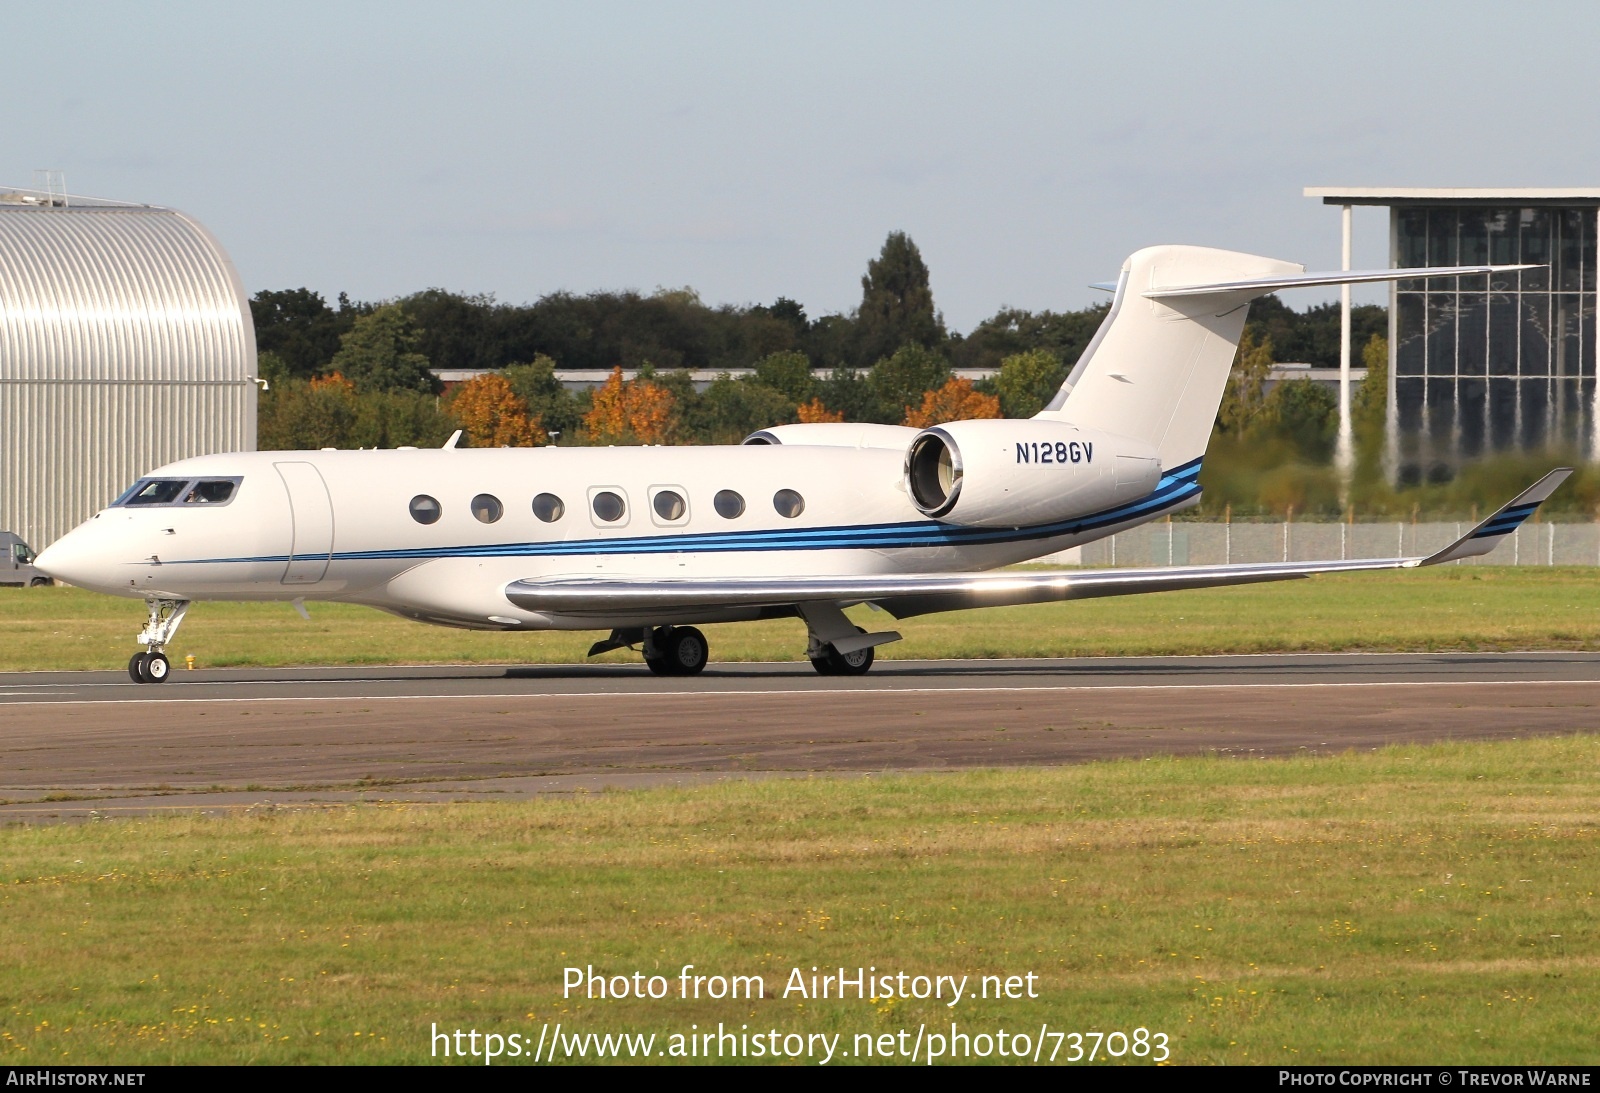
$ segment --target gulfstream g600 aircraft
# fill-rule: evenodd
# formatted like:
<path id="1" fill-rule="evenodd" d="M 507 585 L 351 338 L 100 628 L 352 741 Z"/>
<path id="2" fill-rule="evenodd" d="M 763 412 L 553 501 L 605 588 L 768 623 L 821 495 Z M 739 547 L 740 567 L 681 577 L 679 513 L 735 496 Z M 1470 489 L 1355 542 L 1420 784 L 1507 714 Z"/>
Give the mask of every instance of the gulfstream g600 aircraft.
<path id="1" fill-rule="evenodd" d="M 1109 315 L 1048 408 L 1027 420 L 966 420 L 926 429 L 856 424 L 789 424 L 756 433 L 743 446 L 266 452 L 210 455 L 160 467 L 38 557 L 41 569 L 72 584 L 147 601 L 149 616 L 129 672 L 144 683 L 165 680 L 170 666 L 163 652 L 194 600 L 333 600 L 364 604 L 420 621 L 477 629 L 610 631 L 590 652 L 636 645 L 657 674 L 697 673 L 707 662 L 707 642 L 695 623 L 798 616 L 807 625 L 809 658 L 822 674 L 865 673 L 877 646 L 901 635 L 858 630 L 841 609 L 866 602 L 899 617 L 956 609 L 1276 580 L 1337 571 L 1403 568 L 1487 553 L 1559 485 L 1567 471 L 1554 472 L 1444 551 L 1427 558 L 976 575 L 1093 540 L 1196 504 L 1200 465 L 1252 298 L 1281 288 L 1519 269 L 1484 266 L 1319 274 L 1267 258 L 1184 245 L 1142 249 L 1124 264 Z"/>

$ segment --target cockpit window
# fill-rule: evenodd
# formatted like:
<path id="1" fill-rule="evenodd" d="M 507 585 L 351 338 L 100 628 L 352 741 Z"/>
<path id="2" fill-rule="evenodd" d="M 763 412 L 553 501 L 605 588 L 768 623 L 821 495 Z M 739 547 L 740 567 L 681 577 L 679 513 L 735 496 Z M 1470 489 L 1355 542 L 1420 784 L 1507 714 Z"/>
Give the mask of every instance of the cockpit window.
<path id="1" fill-rule="evenodd" d="M 223 504 L 231 500 L 237 485 L 237 481 L 229 479 L 200 480 L 185 496 L 184 504 Z"/>
<path id="2" fill-rule="evenodd" d="M 130 505 L 163 505 L 175 503 L 184 493 L 191 480 L 183 479 L 148 479 L 139 481 L 121 500 L 119 504 Z"/>
<path id="3" fill-rule="evenodd" d="M 139 480 L 113 504 L 120 506 L 222 505 L 232 500 L 242 480 L 239 476 L 230 478 L 184 479 L 152 478 Z"/>

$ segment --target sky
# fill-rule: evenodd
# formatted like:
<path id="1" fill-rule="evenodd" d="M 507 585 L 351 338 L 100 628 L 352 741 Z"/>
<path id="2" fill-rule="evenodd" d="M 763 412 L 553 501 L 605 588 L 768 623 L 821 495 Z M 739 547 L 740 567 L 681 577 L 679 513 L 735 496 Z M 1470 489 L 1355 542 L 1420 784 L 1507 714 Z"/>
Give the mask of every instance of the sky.
<path id="1" fill-rule="evenodd" d="M 865 268 L 891 230 L 908 231 L 930 267 L 935 299 L 952 329 L 966 331 L 1004 306 L 1065 310 L 1104 299 L 1087 284 L 1112 279 L 1129 252 L 1156 243 L 1192 243 L 1261 253 L 1328 270 L 1339 265 L 1339 212 L 1301 194 L 1304 186 L 1600 186 L 1600 102 L 1590 73 L 1600 45 L 1600 20 L 1585 3 L 872 3 L 746 4 L 323 3 L 47 5 L 0 33 L 0 186 L 33 186 L 35 168 L 63 169 L 70 192 L 178 207 L 207 225 L 231 256 L 248 291 L 300 287 L 372 301 L 437 287 L 522 303 L 551 292 L 692 287 L 711 305 L 799 300 L 813 316 L 856 307 Z M 1355 265 L 1387 265 L 1386 212 L 1356 210 Z M 1286 297 L 1297 308 L 1330 297 L 1324 289 Z"/>

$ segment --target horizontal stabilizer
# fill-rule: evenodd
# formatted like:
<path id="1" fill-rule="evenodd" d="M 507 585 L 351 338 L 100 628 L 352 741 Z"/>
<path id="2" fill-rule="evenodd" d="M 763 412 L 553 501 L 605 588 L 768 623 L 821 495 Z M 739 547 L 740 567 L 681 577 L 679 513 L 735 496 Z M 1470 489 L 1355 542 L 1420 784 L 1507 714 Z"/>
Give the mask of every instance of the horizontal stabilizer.
<path id="1" fill-rule="evenodd" d="M 1478 275 L 1543 268 L 1537 265 L 1481 265 L 1477 266 L 1431 267 L 1373 270 L 1308 272 L 1225 282 L 1156 287 L 1141 293 L 1145 298 L 1158 299 L 1195 296 L 1245 294 L 1258 296 L 1284 289 L 1390 281 L 1402 279 Z"/>
<path id="2" fill-rule="evenodd" d="M 1569 467 L 1554 470 L 1444 550 L 1427 557 L 1033 572 L 872 575 L 829 577 L 801 576 L 742 577 L 707 580 L 661 578 L 551 578 L 514 581 L 504 589 L 508 601 L 528 611 L 599 618 L 637 618 L 756 608 L 821 617 L 807 605 L 873 603 L 901 618 L 943 611 L 1280 581 L 1320 574 L 1417 568 L 1489 553 L 1512 532 L 1572 473 Z M 863 635 L 875 644 L 898 636 Z"/>

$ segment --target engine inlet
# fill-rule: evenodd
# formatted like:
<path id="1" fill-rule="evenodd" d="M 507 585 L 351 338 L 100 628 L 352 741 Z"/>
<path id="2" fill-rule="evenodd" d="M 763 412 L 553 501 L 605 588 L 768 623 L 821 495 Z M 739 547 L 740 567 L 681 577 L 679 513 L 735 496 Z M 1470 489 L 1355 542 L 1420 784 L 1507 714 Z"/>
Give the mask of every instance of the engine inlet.
<path id="1" fill-rule="evenodd" d="M 929 430 L 918 436 L 912 443 L 907 454 L 906 477 L 909 494 L 920 511 L 931 517 L 941 516 L 954 506 L 960 491 L 962 471 L 958 450 L 951 439 L 939 430 Z"/>

